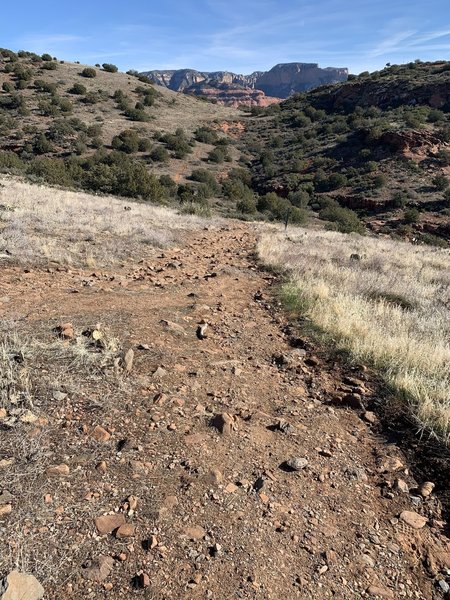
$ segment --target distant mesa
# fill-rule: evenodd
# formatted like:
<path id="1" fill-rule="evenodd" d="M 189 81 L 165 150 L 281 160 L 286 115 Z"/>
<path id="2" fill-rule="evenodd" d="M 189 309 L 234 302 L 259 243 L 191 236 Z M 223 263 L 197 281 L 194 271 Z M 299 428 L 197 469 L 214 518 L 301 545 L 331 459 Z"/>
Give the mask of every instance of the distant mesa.
<path id="1" fill-rule="evenodd" d="M 303 92 L 324 85 L 346 81 L 348 77 L 348 68 L 322 68 L 316 63 L 295 63 L 278 64 L 267 72 L 259 71 L 254 72 L 249 75 L 243 75 L 225 71 L 209 72 L 201 72 L 194 69 L 168 70 L 155 70 L 143 72 L 154 83 L 168 88 L 174 91 L 206 97 L 220 104 L 235 106 L 243 105 L 252 106 L 267 106 L 286 98 L 297 92 Z"/>

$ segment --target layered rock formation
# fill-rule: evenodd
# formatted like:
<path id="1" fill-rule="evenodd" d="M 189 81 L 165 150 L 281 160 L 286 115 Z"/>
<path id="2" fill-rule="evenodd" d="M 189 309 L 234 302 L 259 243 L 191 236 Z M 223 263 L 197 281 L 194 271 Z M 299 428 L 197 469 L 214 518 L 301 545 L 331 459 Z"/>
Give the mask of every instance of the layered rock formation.
<path id="1" fill-rule="evenodd" d="M 191 69 L 150 71 L 142 73 L 157 84 L 164 86 L 174 91 L 188 93 L 206 97 L 215 100 L 219 103 L 229 105 L 266 106 L 285 98 L 296 92 L 305 91 L 321 85 L 345 81 L 348 76 L 348 70 L 344 68 L 321 68 L 315 63 L 289 63 L 277 65 L 267 72 L 254 72 L 249 75 L 242 75 L 224 71 L 212 72 L 202 72 Z"/>

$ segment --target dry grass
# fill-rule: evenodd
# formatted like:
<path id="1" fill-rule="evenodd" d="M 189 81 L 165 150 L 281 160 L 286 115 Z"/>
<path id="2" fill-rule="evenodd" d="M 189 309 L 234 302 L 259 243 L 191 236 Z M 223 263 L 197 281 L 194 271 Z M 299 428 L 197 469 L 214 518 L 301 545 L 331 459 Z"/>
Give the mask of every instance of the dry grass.
<path id="1" fill-rule="evenodd" d="M 450 253 L 446 250 L 413 245 L 385 239 L 299 229 L 288 235 L 276 232 L 263 235 L 259 245 L 259 255 L 264 262 L 274 268 L 283 269 L 290 275 L 285 290 L 286 296 L 300 308 L 323 331 L 329 333 L 340 347 L 351 351 L 357 359 L 370 361 L 384 373 L 388 382 L 407 399 L 418 426 L 450 441 Z M 351 254 L 359 254 L 360 260 L 351 258 Z"/>
<path id="2" fill-rule="evenodd" d="M 141 258 L 147 246 L 161 248 L 180 241 L 184 231 L 202 227 L 208 222 L 196 216 L 182 215 L 167 208 L 110 197 L 96 196 L 79 192 L 72 192 L 41 186 L 32 185 L 4 176 L 0 181 L 0 260 L 11 259 L 22 264 L 55 262 L 61 264 L 95 267 L 113 264 L 133 256 L 137 260 Z"/>

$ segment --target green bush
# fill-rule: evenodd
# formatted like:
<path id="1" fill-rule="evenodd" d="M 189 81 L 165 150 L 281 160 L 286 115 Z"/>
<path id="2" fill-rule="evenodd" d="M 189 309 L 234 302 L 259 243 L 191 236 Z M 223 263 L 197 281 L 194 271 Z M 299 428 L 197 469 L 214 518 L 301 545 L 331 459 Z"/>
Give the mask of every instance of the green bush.
<path id="1" fill-rule="evenodd" d="M 116 65 L 108 63 L 103 63 L 102 66 L 105 72 L 115 73 L 118 72 L 118 68 Z"/>
<path id="2" fill-rule="evenodd" d="M 9 151 L 0 151 L 0 171 L 4 172 L 9 170 L 16 171 L 22 171 L 25 169 L 25 165 L 22 161 L 18 155 L 13 152 Z"/>
<path id="3" fill-rule="evenodd" d="M 177 129 L 175 134 L 167 134 L 160 136 L 160 141 L 166 144 L 166 148 L 174 153 L 174 157 L 178 159 L 182 159 L 186 157 L 186 155 L 192 152 L 192 149 L 187 139 L 185 132 L 181 129 Z"/>
<path id="4" fill-rule="evenodd" d="M 332 224 L 329 228 L 338 230 L 342 233 L 348 233 L 355 232 L 360 234 L 364 234 L 365 230 L 363 225 L 355 212 L 350 209 L 337 206 L 330 206 L 327 208 L 323 208 L 319 213 L 319 218 L 328 221 Z"/>
<path id="5" fill-rule="evenodd" d="M 194 169 L 191 174 L 190 179 L 208 185 L 212 189 L 214 193 L 219 193 L 220 187 L 216 179 L 213 174 L 209 171 L 205 169 Z"/>
<path id="6" fill-rule="evenodd" d="M 56 62 L 46 62 L 44 63 L 43 63 L 41 68 L 44 70 L 57 70 L 58 66 Z"/>
<path id="7" fill-rule="evenodd" d="M 434 186 L 435 186 L 437 190 L 442 191 L 448 188 L 450 184 L 450 182 L 446 176 L 442 175 L 438 175 L 433 178 L 432 182 Z"/>
<path id="8" fill-rule="evenodd" d="M 9 93 L 13 92 L 14 88 L 13 84 L 9 82 L 3 82 L 2 87 L 3 91 Z"/>
<path id="9" fill-rule="evenodd" d="M 208 161 L 218 164 L 222 163 L 229 158 L 227 153 L 226 150 L 221 147 L 216 147 L 208 153 Z"/>
<path id="10" fill-rule="evenodd" d="M 81 72 L 80 75 L 86 78 L 95 78 L 97 75 L 97 71 L 93 68 L 89 67 L 85 67 Z"/>
<path id="11" fill-rule="evenodd" d="M 420 217 L 420 213 L 418 209 L 416 208 L 409 208 L 404 211 L 404 219 L 405 223 L 409 224 L 413 224 L 418 222 Z"/>
<path id="12" fill-rule="evenodd" d="M 133 130 L 127 130 L 122 132 L 118 135 L 113 138 L 112 143 L 112 148 L 130 154 L 138 152 L 139 146 L 139 136 L 137 132 Z"/>
<path id="13" fill-rule="evenodd" d="M 75 83 L 68 91 L 68 93 L 75 95 L 85 95 L 87 91 L 87 89 L 83 84 L 79 83 Z"/>
<path id="14" fill-rule="evenodd" d="M 52 61 L 52 56 L 50 54 L 46 53 L 45 53 L 41 55 L 42 62 L 43 61 L 47 62 Z"/>
<path id="15" fill-rule="evenodd" d="M 41 133 L 37 134 L 34 140 L 32 145 L 34 154 L 38 154 L 39 155 L 48 153 L 53 151 L 53 145 L 49 139 L 47 138 L 45 134 L 41 132 Z"/>
<path id="16" fill-rule="evenodd" d="M 132 121 L 146 122 L 150 121 L 150 117 L 144 110 L 136 108 L 128 108 L 124 110 L 124 112 L 125 116 Z"/>
<path id="17" fill-rule="evenodd" d="M 199 142 L 209 144 L 215 144 L 218 140 L 218 135 L 216 131 L 211 128 L 206 126 L 202 126 L 197 129 L 194 133 L 195 139 Z"/>
<path id="18" fill-rule="evenodd" d="M 256 213 L 257 209 L 257 205 L 255 197 L 246 197 L 239 200 L 236 204 L 236 208 L 240 213 L 247 214 L 251 214 Z"/>
<path id="19" fill-rule="evenodd" d="M 169 154 L 166 148 L 162 147 L 164 146 L 156 145 L 152 150 L 150 154 L 150 157 L 152 161 L 157 162 L 161 162 L 165 163 L 169 161 Z"/>

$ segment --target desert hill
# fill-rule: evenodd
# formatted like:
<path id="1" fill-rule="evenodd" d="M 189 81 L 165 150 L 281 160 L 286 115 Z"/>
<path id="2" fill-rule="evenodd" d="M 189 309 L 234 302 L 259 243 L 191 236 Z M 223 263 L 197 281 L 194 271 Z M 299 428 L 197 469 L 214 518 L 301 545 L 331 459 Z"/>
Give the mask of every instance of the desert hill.
<path id="1" fill-rule="evenodd" d="M 243 145 L 248 151 L 252 168 L 254 189 L 261 194 L 274 193 L 260 203 L 260 208 L 269 207 L 280 197 L 289 199 L 295 207 L 310 207 L 325 218 L 329 217 L 344 228 L 359 228 L 350 211 L 356 211 L 364 225 L 377 232 L 394 234 L 431 243 L 449 239 L 449 224 L 450 194 L 449 185 L 450 129 L 448 84 L 450 80 L 449 63 L 416 63 L 400 66 L 394 65 L 372 74 L 364 73 L 344 83 L 293 96 L 280 105 L 268 109 L 247 125 Z"/>
<path id="2" fill-rule="evenodd" d="M 162 71 L 158 70 L 146 71 L 142 73 L 155 83 L 165 86 L 172 90 L 202 96 L 215 101 L 220 104 L 236 106 L 267 106 L 286 98 L 294 93 L 308 90 L 323 85 L 345 81 L 348 76 L 348 70 L 344 68 L 321 68 L 315 63 L 287 63 L 277 65 L 268 71 L 258 71 L 248 75 L 237 74 L 230 72 L 202 72 L 192 69 L 170 70 Z"/>

